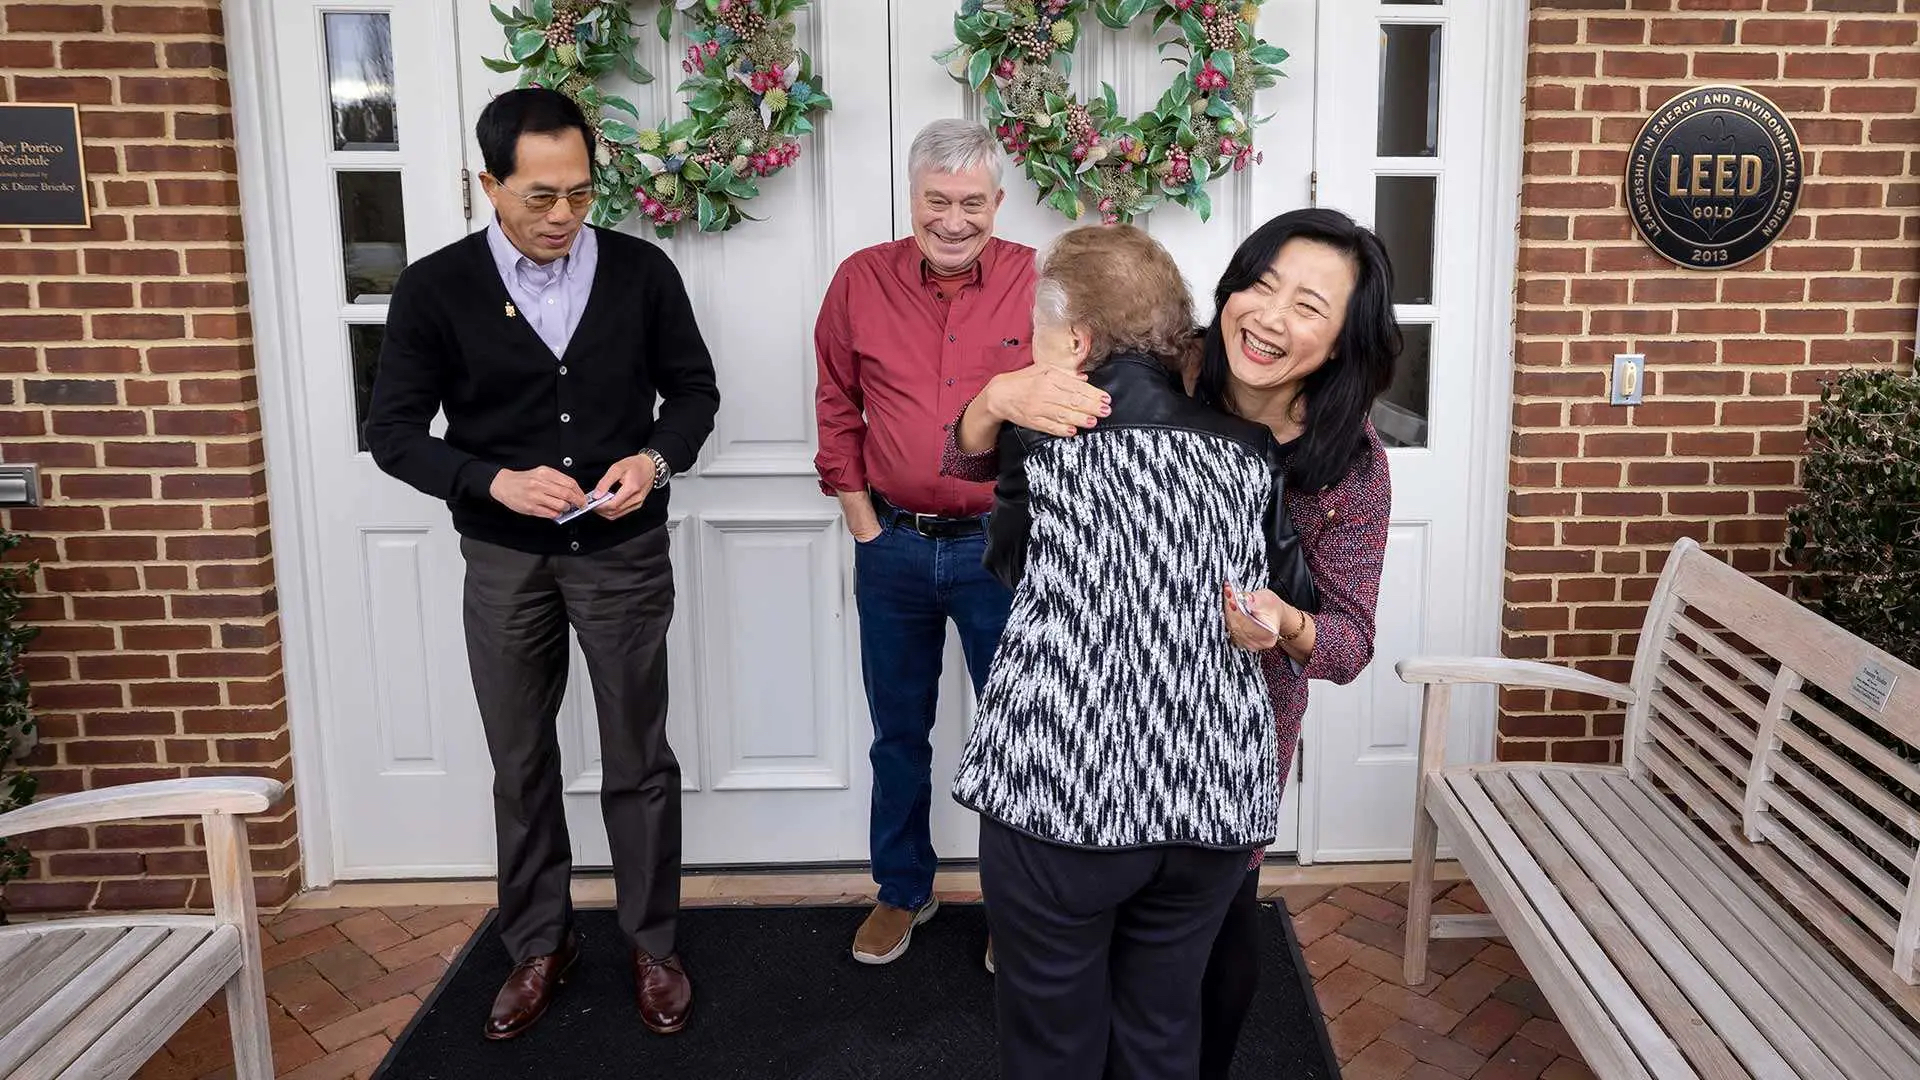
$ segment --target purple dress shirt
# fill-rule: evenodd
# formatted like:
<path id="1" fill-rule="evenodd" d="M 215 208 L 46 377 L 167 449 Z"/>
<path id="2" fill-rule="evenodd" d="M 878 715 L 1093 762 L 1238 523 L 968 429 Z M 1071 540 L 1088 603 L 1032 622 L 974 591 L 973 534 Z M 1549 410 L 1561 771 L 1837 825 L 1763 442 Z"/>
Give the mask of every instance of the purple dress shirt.
<path id="1" fill-rule="evenodd" d="M 576 237 L 572 250 L 566 255 L 542 266 L 516 249 L 495 220 L 487 229 L 487 238 L 496 267 L 515 306 L 557 358 L 563 356 L 585 308 L 597 267 L 597 237 L 592 227 L 583 227 Z"/>

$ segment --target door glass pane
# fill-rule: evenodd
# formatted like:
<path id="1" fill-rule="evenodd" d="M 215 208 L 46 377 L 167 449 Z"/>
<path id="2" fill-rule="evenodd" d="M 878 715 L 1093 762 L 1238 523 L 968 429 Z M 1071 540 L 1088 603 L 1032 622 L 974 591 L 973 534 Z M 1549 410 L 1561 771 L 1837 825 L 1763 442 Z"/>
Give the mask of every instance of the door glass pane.
<path id="1" fill-rule="evenodd" d="M 1382 27 L 1378 153 L 1383 156 L 1436 156 L 1438 144 L 1441 27 L 1419 25 L 1390 25 Z"/>
<path id="2" fill-rule="evenodd" d="M 1436 6 L 1442 4 L 1445 0 L 1383 0 L 1383 3 L 1388 6 L 1398 6 L 1429 5 Z"/>
<path id="3" fill-rule="evenodd" d="M 363 453 L 368 450 L 365 434 L 365 425 L 370 406 L 374 380 L 384 336 L 384 324 L 352 324 L 347 327 L 354 396 L 354 416 L 357 448 Z"/>
<path id="4" fill-rule="evenodd" d="M 1399 304 L 1433 304 L 1434 259 L 1433 240 L 1434 234 L 1437 178 L 1432 176 L 1381 176 L 1376 179 L 1376 230 L 1388 252 L 1394 272 L 1393 302 Z"/>
<path id="5" fill-rule="evenodd" d="M 324 16 L 334 149 L 354 151 L 398 150 L 393 86 L 394 78 L 390 23 L 388 14 L 331 12 Z"/>
<path id="6" fill-rule="evenodd" d="M 343 171 L 337 174 L 340 220 L 344 259 L 346 295 L 347 303 L 385 303 L 406 261 L 401 175 L 396 172 L 361 172 Z"/>
<path id="7" fill-rule="evenodd" d="M 1394 379 L 1386 393 L 1376 400 L 1371 417 L 1383 444 L 1390 447 L 1423 447 L 1427 445 L 1427 429 L 1432 326 L 1425 324 L 1403 324 L 1404 349 L 1396 365 Z"/>

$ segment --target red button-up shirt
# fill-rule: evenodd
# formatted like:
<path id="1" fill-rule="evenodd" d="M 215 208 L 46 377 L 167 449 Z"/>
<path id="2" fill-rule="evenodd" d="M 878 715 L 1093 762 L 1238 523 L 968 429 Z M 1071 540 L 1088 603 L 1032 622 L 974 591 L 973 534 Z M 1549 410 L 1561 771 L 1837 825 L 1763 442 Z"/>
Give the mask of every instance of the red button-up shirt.
<path id="1" fill-rule="evenodd" d="M 991 485 L 941 475 L 946 425 L 993 375 L 1027 366 L 1031 361 L 1031 310 L 1036 277 L 1034 249 L 997 238 L 990 240 L 971 274 L 957 279 L 933 278 L 913 237 L 857 251 L 842 263 L 825 296 L 816 326 L 818 451 L 815 463 L 825 494 L 873 489 L 904 510 L 944 516 L 979 515 L 992 509 Z"/>

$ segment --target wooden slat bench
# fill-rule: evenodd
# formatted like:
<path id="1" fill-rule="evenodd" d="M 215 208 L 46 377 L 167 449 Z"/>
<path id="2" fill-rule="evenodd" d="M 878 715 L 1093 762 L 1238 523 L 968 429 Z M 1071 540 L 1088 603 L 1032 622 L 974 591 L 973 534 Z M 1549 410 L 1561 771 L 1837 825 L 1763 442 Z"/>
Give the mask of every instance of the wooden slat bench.
<path id="1" fill-rule="evenodd" d="M 1405 975 L 1410 985 L 1426 981 L 1428 937 L 1505 935 L 1595 1073 L 1604 1078 L 1828 1078 L 1832 1080 L 1910 1080 L 1920 1076 L 1920 991 L 1915 985 L 1920 936 L 1920 673 L 1681 540 L 1670 553 L 1644 622 L 1629 685 L 1542 663 L 1496 659 L 1411 658 L 1396 667 L 1403 680 L 1425 686 Z M 1444 761 L 1451 686 L 1483 682 L 1612 699 L 1627 709 L 1622 767 L 1518 763 L 1448 768 Z M 1485 900 L 1493 917 L 1431 915 L 1437 840 L 1448 843 Z"/>
<path id="2" fill-rule="evenodd" d="M 284 786 L 270 779 L 235 777 L 157 781 L 56 797 L 0 816 L 0 837 L 57 828 L 152 817 L 200 816 L 205 832 L 215 911 L 213 916 L 137 915 L 64 919 L 0 928 L 0 1076 L 13 1080 L 118 1080 L 134 1074 L 182 1023 L 224 987 L 226 993 L 238 1080 L 271 1080 L 273 1070 L 254 894 L 243 816 L 263 812 L 279 802 Z"/>

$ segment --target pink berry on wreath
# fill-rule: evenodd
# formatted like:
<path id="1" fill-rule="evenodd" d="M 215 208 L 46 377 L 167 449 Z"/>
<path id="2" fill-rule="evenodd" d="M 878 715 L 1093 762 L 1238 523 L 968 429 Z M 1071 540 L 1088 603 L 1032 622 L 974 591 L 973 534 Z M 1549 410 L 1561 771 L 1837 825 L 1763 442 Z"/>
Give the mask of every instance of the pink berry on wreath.
<path id="1" fill-rule="evenodd" d="M 1015 74 L 1016 70 L 1015 65 L 1012 60 L 1003 58 L 996 66 L 995 71 L 996 75 L 1003 79 L 1012 78 Z"/>
<path id="2" fill-rule="evenodd" d="M 720 47 L 717 41 L 708 40 L 703 47 L 708 58 L 716 55 L 720 52 Z"/>
<path id="3" fill-rule="evenodd" d="M 1202 15 L 1204 19 L 1211 20 L 1216 16 L 1216 9 L 1214 5 L 1209 3 L 1202 6 Z"/>

